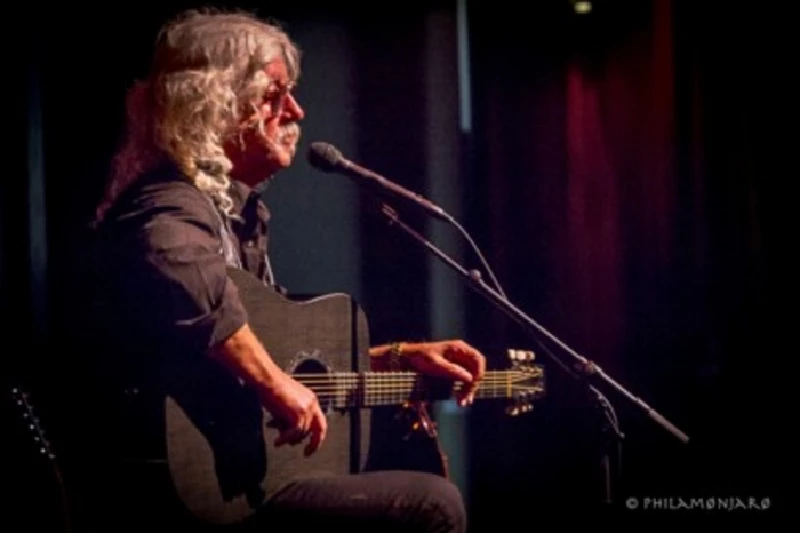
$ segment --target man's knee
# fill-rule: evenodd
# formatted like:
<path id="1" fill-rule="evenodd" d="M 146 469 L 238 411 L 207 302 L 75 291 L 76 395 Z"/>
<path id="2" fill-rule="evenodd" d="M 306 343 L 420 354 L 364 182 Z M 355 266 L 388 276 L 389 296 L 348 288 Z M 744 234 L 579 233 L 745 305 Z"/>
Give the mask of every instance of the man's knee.
<path id="1" fill-rule="evenodd" d="M 431 533 L 464 533 L 466 529 L 467 517 L 463 497 L 457 486 L 443 477 L 432 475 L 422 475 L 419 479 L 415 480 L 418 484 L 420 497 L 423 501 L 422 510 L 423 508 L 425 526 L 424 531 Z"/>

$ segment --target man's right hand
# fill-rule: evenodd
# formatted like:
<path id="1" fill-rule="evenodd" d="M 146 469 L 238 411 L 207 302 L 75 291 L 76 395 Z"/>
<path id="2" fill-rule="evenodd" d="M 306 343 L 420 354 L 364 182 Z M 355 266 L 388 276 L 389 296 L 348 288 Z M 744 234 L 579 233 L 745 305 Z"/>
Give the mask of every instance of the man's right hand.
<path id="1" fill-rule="evenodd" d="M 285 444 L 296 445 L 310 437 L 309 441 L 304 451 L 306 456 L 315 452 L 325 439 L 327 431 L 327 420 L 321 409 L 317 396 L 313 391 L 284 372 L 278 372 L 272 379 L 269 387 L 265 387 L 261 394 L 262 401 L 265 407 L 279 422 L 280 433 L 274 442 L 274 446 L 281 446 Z"/>
<path id="2" fill-rule="evenodd" d="M 257 391 L 265 408 L 273 415 L 278 423 L 281 431 L 275 442 L 276 447 L 287 443 L 297 445 L 310 435 L 310 440 L 305 449 L 306 456 L 314 453 L 324 441 L 327 430 L 327 421 L 321 409 L 315 393 L 293 378 L 277 366 L 263 347 L 247 324 L 212 349 L 212 354 L 233 372 Z"/>

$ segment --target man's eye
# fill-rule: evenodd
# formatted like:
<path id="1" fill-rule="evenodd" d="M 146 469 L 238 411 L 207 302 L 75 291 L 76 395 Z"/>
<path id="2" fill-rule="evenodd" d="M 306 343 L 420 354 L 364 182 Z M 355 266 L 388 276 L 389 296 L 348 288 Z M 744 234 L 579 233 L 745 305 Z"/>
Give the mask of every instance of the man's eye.
<path id="1" fill-rule="evenodd" d="M 278 103 L 282 102 L 286 98 L 288 94 L 288 90 L 281 90 L 277 91 L 272 91 L 264 95 L 264 101 L 271 103 Z"/>

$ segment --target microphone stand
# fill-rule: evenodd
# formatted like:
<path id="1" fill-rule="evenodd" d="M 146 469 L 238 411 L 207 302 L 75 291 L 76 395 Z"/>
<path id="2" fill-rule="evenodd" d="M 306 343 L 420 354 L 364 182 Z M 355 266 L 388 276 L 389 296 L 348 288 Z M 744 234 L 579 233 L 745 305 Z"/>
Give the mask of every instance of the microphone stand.
<path id="1" fill-rule="evenodd" d="M 612 503 L 612 479 L 619 476 L 623 435 L 620 429 L 613 406 L 603 394 L 589 380 L 596 380 L 612 388 L 622 396 L 638 407 L 654 421 L 685 444 L 689 440 L 688 436 L 642 400 L 634 395 L 613 379 L 600 367 L 592 361 L 578 354 L 508 300 L 486 284 L 477 270 L 468 271 L 417 232 L 402 221 L 395 209 L 381 201 L 380 211 L 386 218 L 389 225 L 400 229 L 413 240 L 431 252 L 465 279 L 470 287 L 485 297 L 491 303 L 509 316 L 534 336 L 537 331 L 543 334 L 563 349 L 572 359 L 568 362 L 562 361 L 551 352 L 545 350 L 557 364 L 579 381 L 584 383 L 595 400 L 604 419 L 603 432 L 605 436 L 603 466 L 604 466 L 606 503 Z M 616 457 L 617 469 L 612 468 L 612 456 Z M 616 471 L 617 476 L 612 475 L 612 471 Z"/>

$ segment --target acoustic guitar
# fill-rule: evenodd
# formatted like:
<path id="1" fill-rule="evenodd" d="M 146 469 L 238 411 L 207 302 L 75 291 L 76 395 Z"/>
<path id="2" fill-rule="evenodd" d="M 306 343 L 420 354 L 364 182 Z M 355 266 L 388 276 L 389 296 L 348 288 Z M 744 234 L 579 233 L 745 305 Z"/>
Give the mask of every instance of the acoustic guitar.
<path id="1" fill-rule="evenodd" d="M 381 451 L 389 440 L 414 438 L 436 443 L 435 428 L 424 409 L 427 402 L 448 399 L 462 384 L 442 383 L 407 372 L 370 372 L 368 328 L 365 313 L 348 294 L 331 294 L 298 301 L 282 296 L 245 271 L 230 269 L 229 275 L 237 287 L 249 316 L 250 325 L 273 359 L 291 375 L 317 393 L 328 422 L 327 438 L 318 451 L 306 458 L 302 446 L 272 446 L 280 431 L 267 411 L 263 409 L 255 392 L 217 364 L 209 362 L 166 381 L 163 398 L 166 463 L 176 495 L 192 516 L 207 524 L 234 524 L 247 518 L 287 482 L 303 477 L 345 474 L 381 468 L 385 465 Z M 535 399 L 545 395 L 544 367 L 533 362 L 533 352 L 510 350 L 511 366 L 505 370 L 487 372 L 475 399 L 508 399 L 510 415 L 527 412 Z"/>

